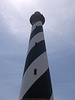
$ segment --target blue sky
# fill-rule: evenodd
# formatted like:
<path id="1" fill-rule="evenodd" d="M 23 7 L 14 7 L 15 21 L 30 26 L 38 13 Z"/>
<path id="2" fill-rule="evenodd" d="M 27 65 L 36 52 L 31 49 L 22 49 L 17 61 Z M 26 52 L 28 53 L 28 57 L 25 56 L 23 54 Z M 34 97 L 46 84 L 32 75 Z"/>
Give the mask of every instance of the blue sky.
<path id="1" fill-rule="evenodd" d="M 23 71 L 28 47 L 28 43 L 31 31 L 31 25 L 29 21 L 30 16 L 37 10 L 41 12 L 45 17 L 46 22 L 45 23 L 43 27 L 44 27 L 44 32 L 46 44 L 47 52 L 48 56 L 48 60 L 50 68 L 51 77 L 53 89 L 54 97 L 55 100 L 75 100 L 75 0 L 29 0 L 0 0 L 0 99 L 3 100 L 18 100 L 21 84 Z"/>

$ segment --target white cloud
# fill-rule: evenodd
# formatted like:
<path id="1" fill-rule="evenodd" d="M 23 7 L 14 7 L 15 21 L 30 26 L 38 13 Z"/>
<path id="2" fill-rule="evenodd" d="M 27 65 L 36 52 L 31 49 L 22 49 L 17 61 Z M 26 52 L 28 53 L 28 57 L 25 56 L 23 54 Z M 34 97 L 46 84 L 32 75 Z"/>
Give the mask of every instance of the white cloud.
<path id="1" fill-rule="evenodd" d="M 0 14 L 2 18 L 3 18 L 4 22 L 8 27 L 11 31 L 11 33 L 9 33 L 14 35 L 21 40 L 25 40 L 23 39 L 28 38 L 29 32 L 32 31 L 28 29 L 30 29 L 29 23 L 27 21 L 29 20 L 25 20 L 21 14 L 22 13 L 18 12 L 17 8 L 14 7 L 11 3 L 7 1 L 8 2 L 1 2 L 0 7 L 1 5 Z"/>

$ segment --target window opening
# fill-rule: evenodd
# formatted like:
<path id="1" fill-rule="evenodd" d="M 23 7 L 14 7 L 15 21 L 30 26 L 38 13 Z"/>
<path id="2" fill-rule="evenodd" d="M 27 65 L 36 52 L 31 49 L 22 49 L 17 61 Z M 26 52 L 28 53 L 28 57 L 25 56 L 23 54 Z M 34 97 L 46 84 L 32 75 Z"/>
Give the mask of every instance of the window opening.
<path id="1" fill-rule="evenodd" d="M 37 75 L 37 69 L 34 69 L 34 75 Z"/>
<path id="2" fill-rule="evenodd" d="M 38 28 L 38 26 L 35 27 Z"/>
<path id="3" fill-rule="evenodd" d="M 37 44 L 39 43 L 35 42 L 35 46 L 37 46 Z"/>

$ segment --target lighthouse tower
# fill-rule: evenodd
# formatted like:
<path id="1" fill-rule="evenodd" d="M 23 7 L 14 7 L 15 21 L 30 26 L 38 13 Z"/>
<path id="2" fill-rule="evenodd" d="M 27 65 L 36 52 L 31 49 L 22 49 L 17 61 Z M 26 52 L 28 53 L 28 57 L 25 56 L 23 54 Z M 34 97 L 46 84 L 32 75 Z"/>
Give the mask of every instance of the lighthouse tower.
<path id="1" fill-rule="evenodd" d="M 19 100 L 53 100 L 52 89 L 51 81 L 50 76 L 48 61 L 47 56 L 45 44 L 43 29 L 43 25 L 45 21 L 45 20 L 44 16 L 39 12 L 35 12 L 30 18 L 30 22 L 32 26 L 31 34 L 30 37 L 28 50 L 26 60 L 24 71 L 22 79 L 21 91 L 20 92 Z"/>

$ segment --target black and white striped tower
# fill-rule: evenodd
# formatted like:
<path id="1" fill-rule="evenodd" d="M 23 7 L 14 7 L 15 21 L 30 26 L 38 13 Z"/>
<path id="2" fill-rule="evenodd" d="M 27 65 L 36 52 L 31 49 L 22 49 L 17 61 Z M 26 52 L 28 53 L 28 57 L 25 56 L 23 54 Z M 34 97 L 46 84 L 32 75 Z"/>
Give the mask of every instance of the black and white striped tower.
<path id="1" fill-rule="evenodd" d="M 29 43 L 28 51 L 26 60 L 25 67 L 22 79 L 22 83 L 21 88 L 19 100 L 53 100 L 52 89 L 50 77 L 50 74 L 49 69 L 47 56 L 44 37 L 43 31 L 43 27 L 42 25 L 44 24 L 45 20 L 44 16 L 39 12 L 35 12 L 30 18 L 30 22 L 32 25 L 32 29 L 30 38 Z"/>

